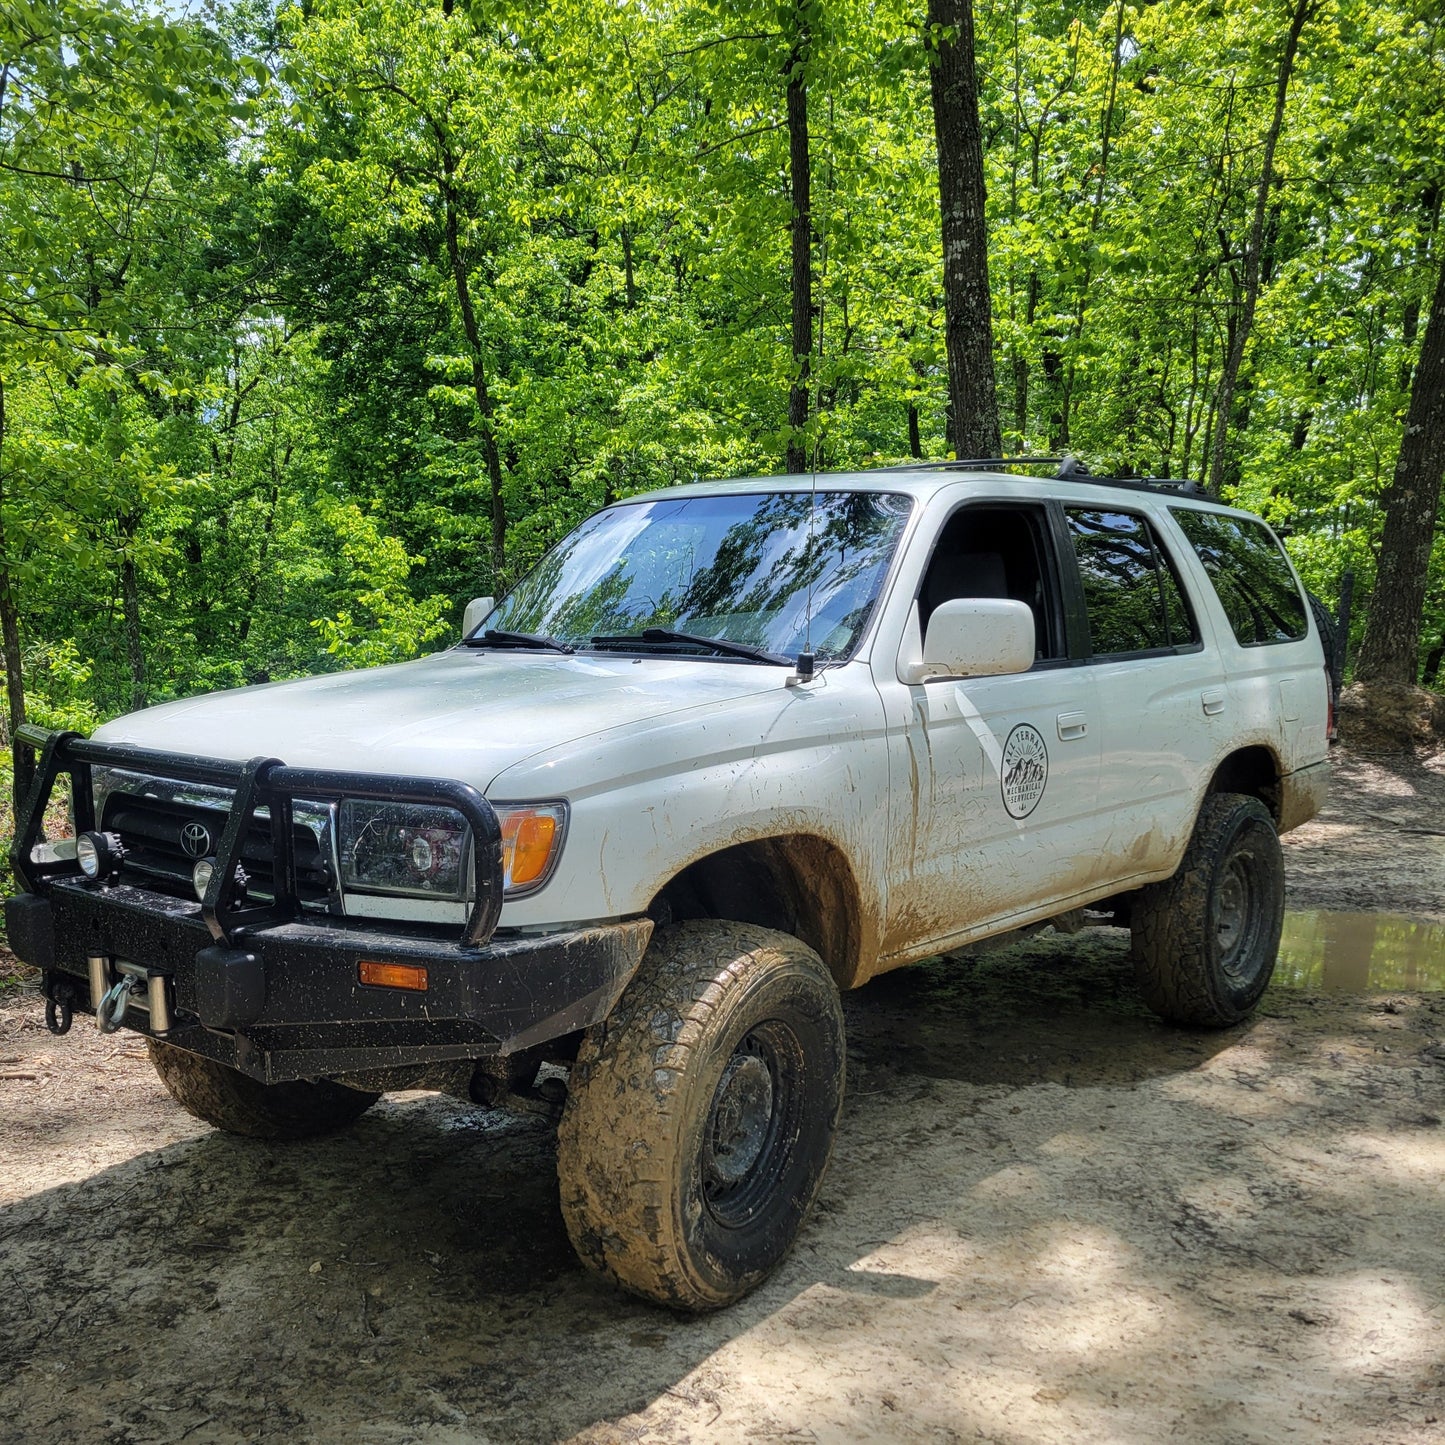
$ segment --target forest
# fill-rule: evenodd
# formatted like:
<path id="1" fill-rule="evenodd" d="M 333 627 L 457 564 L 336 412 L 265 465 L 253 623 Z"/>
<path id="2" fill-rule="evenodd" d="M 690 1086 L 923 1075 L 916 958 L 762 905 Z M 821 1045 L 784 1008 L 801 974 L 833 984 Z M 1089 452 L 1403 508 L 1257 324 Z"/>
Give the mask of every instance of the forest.
<path id="1" fill-rule="evenodd" d="M 1312 589 L 1332 603 L 1352 573 L 1360 676 L 1438 688 L 1445 643 L 1445 547 L 1437 521 L 1445 450 L 1445 301 L 1440 226 L 1445 164 L 1445 13 L 1435 0 L 1110 0 L 1070 7 L 959 0 L 313 0 L 154 7 L 139 0 L 0 0 L 0 588 L 9 729 L 24 721 L 85 729 L 118 712 L 201 691 L 398 660 L 447 644 L 471 595 L 503 592 L 580 518 L 616 497 L 701 476 L 867 467 L 916 456 L 1075 453 L 1092 468 L 1191 479 L 1271 520 Z M 973 250 L 948 237 L 964 213 L 941 198 L 961 164 L 982 173 L 983 206 Z M 956 154 L 942 105 L 962 94 L 966 134 Z M 949 326 L 951 285 L 985 326 Z"/>

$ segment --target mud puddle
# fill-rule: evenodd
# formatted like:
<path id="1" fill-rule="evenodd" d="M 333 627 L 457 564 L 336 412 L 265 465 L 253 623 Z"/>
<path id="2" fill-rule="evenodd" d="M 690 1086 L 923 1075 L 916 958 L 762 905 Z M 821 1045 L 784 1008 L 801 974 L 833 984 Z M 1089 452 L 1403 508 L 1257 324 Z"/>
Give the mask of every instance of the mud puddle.
<path id="1" fill-rule="evenodd" d="M 1334 992 L 1413 991 L 1445 991 L 1445 925 L 1421 921 L 1402 914 L 1321 910 L 1304 910 L 1287 912 L 1274 979 L 1277 986 Z"/>

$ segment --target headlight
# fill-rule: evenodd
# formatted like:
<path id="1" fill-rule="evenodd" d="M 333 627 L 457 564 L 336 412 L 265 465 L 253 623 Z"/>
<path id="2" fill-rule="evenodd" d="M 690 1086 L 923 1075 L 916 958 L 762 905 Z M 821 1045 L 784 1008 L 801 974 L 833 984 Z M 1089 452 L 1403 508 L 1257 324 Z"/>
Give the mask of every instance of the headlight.
<path id="1" fill-rule="evenodd" d="M 496 805 L 496 811 L 502 834 L 502 855 L 505 897 L 514 897 L 534 891 L 547 881 L 560 853 L 566 822 L 566 805 L 561 803 L 529 805 Z"/>
<path id="2" fill-rule="evenodd" d="M 338 809 L 338 850 L 343 890 L 451 899 L 462 899 L 469 883 L 470 830 L 461 815 L 449 808 L 346 799 Z M 504 893 L 509 898 L 534 891 L 547 882 L 559 856 L 565 831 L 566 805 L 562 803 L 498 805 L 496 811 L 501 831 Z"/>
<path id="3" fill-rule="evenodd" d="M 464 866 L 470 840 L 469 831 L 461 815 L 446 808 L 345 799 L 339 807 L 339 860 L 343 889 L 454 899 L 461 899 L 466 880 Z"/>

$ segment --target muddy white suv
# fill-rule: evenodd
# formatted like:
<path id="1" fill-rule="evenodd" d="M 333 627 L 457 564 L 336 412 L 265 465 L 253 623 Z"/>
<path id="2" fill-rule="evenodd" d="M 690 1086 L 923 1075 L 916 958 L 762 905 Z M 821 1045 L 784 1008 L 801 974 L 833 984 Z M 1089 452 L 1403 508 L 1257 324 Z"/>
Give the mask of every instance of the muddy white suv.
<path id="1" fill-rule="evenodd" d="M 26 891 L 6 903 L 11 946 L 39 969 L 54 1030 L 80 1012 L 145 1033 L 159 1074 L 183 1107 L 220 1128 L 268 1138 L 299 1137 L 348 1124 L 388 1089 L 427 1087 L 559 1113 L 561 1202 L 579 1255 L 629 1289 L 674 1306 L 702 1310 L 735 1301 L 780 1261 L 818 1192 L 843 1103 L 844 1039 L 839 994 L 879 973 L 1011 930 L 1092 916 L 1131 927 L 1143 996 L 1167 1020 L 1212 1027 L 1243 1019 L 1269 981 L 1282 923 L 1281 834 L 1314 814 L 1325 791 L 1328 686 L 1319 634 L 1285 552 L 1262 521 L 1165 485 L 1030 476 L 956 464 L 682 486 L 622 502 L 585 521 L 500 603 L 478 602 L 462 644 L 421 661 L 195 698 L 120 718 L 91 738 L 26 730 L 39 767 L 12 856 Z M 76 837 L 45 842 L 41 825 L 52 789 L 69 785 Z"/>

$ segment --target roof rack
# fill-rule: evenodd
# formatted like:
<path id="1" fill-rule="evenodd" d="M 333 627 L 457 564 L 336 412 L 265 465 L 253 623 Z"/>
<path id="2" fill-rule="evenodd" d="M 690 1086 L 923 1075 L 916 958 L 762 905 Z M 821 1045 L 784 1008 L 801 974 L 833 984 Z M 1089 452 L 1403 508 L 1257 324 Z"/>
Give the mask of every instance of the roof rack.
<path id="1" fill-rule="evenodd" d="M 1206 487 L 1192 480 L 1131 475 L 1094 474 L 1078 457 L 1067 455 L 1060 457 L 1025 456 L 1010 458 L 988 458 L 923 460 L 877 469 L 886 472 L 929 470 L 999 470 L 1008 468 L 1031 467 L 1039 475 L 1137 490 L 1166 491 L 1213 500 Z M 1040 469 L 1051 466 L 1057 468 L 1050 473 Z"/>

